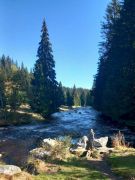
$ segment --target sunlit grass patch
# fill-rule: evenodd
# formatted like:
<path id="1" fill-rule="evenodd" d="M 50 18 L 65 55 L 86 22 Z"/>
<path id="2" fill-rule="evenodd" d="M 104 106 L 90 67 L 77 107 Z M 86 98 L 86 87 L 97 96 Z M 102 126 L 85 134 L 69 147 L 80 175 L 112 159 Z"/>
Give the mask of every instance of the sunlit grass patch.
<path id="1" fill-rule="evenodd" d="M 113 153 L 109 156 L 108 161 L 112 168 L 113 172 L 121 176 L 125 179 L 127 180 L 128 179 L 135 178 L 135 150 L 131 148 L 130 147 L 128 152 L 128 148 L 120 152 L 114 153 Z"/>
<path id="2" fill-rule="evenodd" d="M 82 160 L 72 159 L 67 162 L 61 161 L 56 163 L 59 167 L 60 170 L 58 172 L 54 173 L 50 171 L 50 172 L 44 174 L 40 174 L 40 175 L 34 177 L 35 180 L 56 180 L 79 180 L 77 179 L 86 180 L 97 180 L 101 179 L 103 180 L 107 180 L 108 178 L 106 177 L 101 173 L 90 167 L 90 165 L 86 160 Z"/>
<path id="3" fill-rule="evenodd" d="M 1 110 L 0 113 L 0 126 L 18 125 L 27 124 L 34 122 L 41 122 L 45 120 L 40 114 L 34 113 L 28 105 L 22 105 L 15 111 L 11 111 L 11 109 L 10 108 L 5 111 Z"/>

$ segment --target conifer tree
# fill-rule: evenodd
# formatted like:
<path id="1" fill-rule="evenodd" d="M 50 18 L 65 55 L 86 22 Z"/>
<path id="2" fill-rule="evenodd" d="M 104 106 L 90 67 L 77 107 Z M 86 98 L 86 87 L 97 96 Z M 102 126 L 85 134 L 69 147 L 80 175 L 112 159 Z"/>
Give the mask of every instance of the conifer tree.
<path id="1" fill-rule="evenodd" d="M 80 104 L 81 106 L 85 106 L 86 102 L 85 101 L 85 94 L 83 90 L 80 95 Z"/>
<path id="2" fill-rule="evenodd" d="M 110 72 L 113 70 L 112 65 L 112 57 L 111 59 L 110 54 L 112 51 L 112 42 L 114 37 L 116 33 L 116 24 L 119 18 L 120 18 L 120 14 L 121 6 L 118 0 L 112 0 L 107 7 L 106 12 L 105 20 L 102 24 L 102 36 L 103 40 L 100 44 L 100 52 L 99 50 L 100 56 L 98 66 L 98 71 L 96 76 L 94 80 L 93 95 L 94 93 L 94 107 L 99 110 L 103 110 L 104 106 L 104 103 L 107 103 L 107 99 L 104 98 L 105 92 L 105 90 L 108 90 L 107 84 L 109 77 L 108 79 L 109 75 L 111 78 Z"/>
<path id="3" fill-rule="evenodd" d="M 69 88 L 66 93 L 66 105 L 69 106 L 73 106 L 73 99 L 71 94 L 69 90 Z"/>
<path id="4" fill-rule="evenodd" d="M 80 106 L 80 97 L 77 90 L 76 86 L 74 85 L 72 90 L 72 94 L 73 104 L 75 106 Z"/>
<path id="5" fill-rule="evenodd" d="M 124 0 L 122 6 L 120 6 L 118 1 L 112 0 L 112 2 L 109 6 L 109 12 L 108 9 L 106 14 L 110 21 L 108 21 L 103 27 L 105 40 L 101 45 L 101 53 L 98 71 L 95 81 L 94 94 L 94 104 L 97 109 L 102 111 L 105 115 L 110 116 L 113 120 L 124 119 L 135 119 L 135 102 L 134 104 L 135 96 L 135 77 L 134 73 L 135 67 L 135 48 L 134 44 L 135 40 L 135 1 L 131 0 Z"/>
<path id="6" fill-rule="evenodd" d="M 57 94 L 58 84 L 56 80 L 55 65 L 55 64 L 52 53 L 52 48 L 51 44 L 49 40 L 49 36 L 46 24 L 44 19 L 43 23 L 41 33 L 42 31 L 41 37 L 41 41 L 40 41 L 38 50 L 37 55 L 38 58 L 35 65 L 34 70 L 32 85 L 33 85 L 33 97 L 32 106 L 35 111 L 42 114 L 45 118 L 46 117 L 53 113 L 57 111 L 58 106 L 57 101 L 58 103 L 57 97 L 58 99 Z"/>
<path id="7" fill-rule="evenodd" d="M 5 107 L 6 103 L 5 94 L 5 90 L 4 77 L 2 74 L 1 69 L 0 71 L 0 109 L 6 108 Z"/>
<path id="8" fill-rule="evenodd" d="M 60 106 L 65 104 L 65 98 L 63 90 L 62 83 L 60 81 L 58 88 L 58 105 Z"/>
<path id="9" fill-rule="evenodd" d="M 93 102 L 92 103 L 92 98 L 91 91 L 89 91 L 88 93 L 87 91 L 86 98 L 86 106 L 92 106 Z"/>

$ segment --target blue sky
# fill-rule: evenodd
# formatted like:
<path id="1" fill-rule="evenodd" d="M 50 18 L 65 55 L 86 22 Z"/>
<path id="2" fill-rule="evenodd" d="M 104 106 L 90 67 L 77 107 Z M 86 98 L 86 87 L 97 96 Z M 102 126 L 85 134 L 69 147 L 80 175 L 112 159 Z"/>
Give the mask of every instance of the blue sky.
<path id="1" fill-rule="evenodd" d="M 91 88 L 93 81 L 93 75 L 96 74 L 98 58 L 98 44 L 101 40 L 100 36 L 101 28 L 101 23 L 105 14 L 105 10 L 109 0 L 0 0 L 0 56 L 3 54 L 11 56 L 15 60 L 16 60 L 20 63 L 23 61 L 25 65 L 29 68 L 33 68 L 36 58 L 37 51 L 39 40 L 40 42 L 41 29 L 43 18 L 45 18 L 47 24 L 50 37 L 50 40 L 52 44 L 54 58 L 56 62 L 56 66 L 57 80 L 62 81 L 63 85 L 72 87 L 75 83 L 77 87 Z"/>

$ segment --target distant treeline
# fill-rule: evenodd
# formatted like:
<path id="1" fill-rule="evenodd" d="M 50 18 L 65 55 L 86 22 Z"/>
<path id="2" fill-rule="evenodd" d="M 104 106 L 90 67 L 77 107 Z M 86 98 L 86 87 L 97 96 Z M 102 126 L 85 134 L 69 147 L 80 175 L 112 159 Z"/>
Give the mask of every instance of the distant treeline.
<path id="1" fill-rule="evenodd" d="M 98 65 L 98 70 L 97 74 L 95 78 L 93 89 L 94 101 L 94 107 L 105 115 L 110 117 L 114 120 L 120 121 L 126 120 L 126 124 L 135 124 L 135 0 L 124 0 L 120 2 L 117 0 L 112 0 L 109 4 L 106 11 L 105 20 L 102 24 L 102 36 L 103 40 L 100 44 L 100 57 Z"/>
<path id="2" fill-rule="evenodd" d="M 87 89 L 80 88 L 76 88 L 75 84 L 73 88 L 71 88 L 63 87 L 62 90 L 63 88 L 64 98 L 64 105 L 71 106 L 91 106 L 92 104 L 92 102 L 91 91 Z"/>

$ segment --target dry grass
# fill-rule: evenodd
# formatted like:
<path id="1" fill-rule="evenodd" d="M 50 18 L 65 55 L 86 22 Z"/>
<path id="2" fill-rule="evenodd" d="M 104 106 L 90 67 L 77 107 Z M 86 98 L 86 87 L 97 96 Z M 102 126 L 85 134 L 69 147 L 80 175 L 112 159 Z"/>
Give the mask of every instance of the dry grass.
<path id="1" fill-rule="evenodd" d="M 75 158 L 77 159 L 73 158 L 75 159 L 71 159 L 66 162 L 64 161 L 55 161 L 55 166 L 56 164 L 59 168 L 57 172 L 55 172 L 51 171 L 51 166 L 49 171 L 46 173 L 38 175 L 39 176 L 34 176 L 35 180 L 100 180 L 98 179 L 107 180 L 109 179 L 104 175 L 98 171 L 97 172 L 94 168 L 90 167 L 89 162 L 86 160 L 82 160 Z M 54 167 L 54 164 L 53 165 Z"/>
<path id="2" fill-rule="evenodd" d="M 19 109 L 14 112 L 10 110 L 10 108 L 7 109 L 6 112 L 2 111 L 0 111 L 0 126 L 16 125 L 26 124 L 30 124 L 29 123 L 38 121 L 38 122 L 46 120 L 41 116 L 42 115 L 32 112 L 32 111 L 29 106 L 30 105 L 25 104 L 27 105 L 21 105 Z"/>
<path id="3" fill-rule="evenodd" d="M 4 175 L 0 174 L 0 180 L 33 180 L 33 177 L 29 174 L 25 172 L 22 172 L 22 173 L 11 176 L 8 175 Z"/>
<path id="4" fill-rule="evenodd" d="M 47 149 L 49 148 L 46 149 L 45 147 L 45 150 L 50 151 L 51 155 L 47 158 L 53 160 L 55 159 L 64 160 L 65 160 L 73 155 L 69 152 L 69 148 L 71 145 L 71 138 L 70 136 L 66 136 L 61 139 L 57 139 L 55 140 L 59 143 L 55 143 L 57 144 L 52 148 L 50 149 L 51 148 Z"/>
<path id="5" fill-rule="evenodd" d="M 122 147 L 128 146 L 125 141 L 125 139 L 124 134 L 123 134 L 119 131 L 116 135 L 115 133 L 112 139 L 112 146 L 115 147 L 121 147 L 124 146 Z"/>

